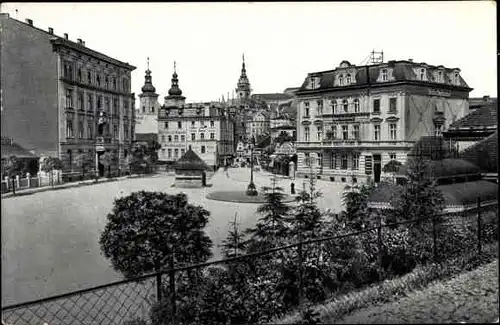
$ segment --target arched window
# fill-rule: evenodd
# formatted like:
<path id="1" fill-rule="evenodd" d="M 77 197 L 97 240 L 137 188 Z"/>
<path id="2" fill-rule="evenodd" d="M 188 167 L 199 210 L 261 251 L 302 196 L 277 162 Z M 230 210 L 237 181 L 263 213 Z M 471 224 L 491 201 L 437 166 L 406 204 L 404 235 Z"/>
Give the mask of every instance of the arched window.
<path id="1" fill-rule="evenodd" d="M 425 69 L 421 69 L 420 72 L 420 80 L 424 80 L 425 74 Z"/>
<path id="2" fill-rule="evenodd" d="M 360 106 L 359 99 L 355 99 L 354 102 L 354 109 L 357 114 L 360 110 Z"/>
<path id="3" fill-rule="evenodd" d="M 351 76 L 352 75 L 348 74 L 346 76 L 346 83 L 349 84 L 351 83 Z"/>
<path id="4" fill-rule="evenodd" d="M 459 74 L 460 73 L 456 72 L 454 74 L 454 83 L 457 84 L 459 83 Z"/>
<path id="5" fill-rule="evenodd" d="M 153 112 L 155 112 L 155 107 L 153 106 L 151 106 L 151 112 L 155 113 Z"/>
<path id="6" fill-rule="evenodd" d="M 339 77 L 339 85 L 343 85 L 343 76 L 342 73 Z"/>
<path id="7" fill-rule="evenodd" d="M 342 105 L 345 112 L 348 112 L 348 102 L 345 98 L 342 102 Z"/>
<path id="8" fill-rule="evenodd" d="M 387 69 L 383 69 L 382 72 L 382 79 L 383 81 L 387 81 L 388 79 Z"/>

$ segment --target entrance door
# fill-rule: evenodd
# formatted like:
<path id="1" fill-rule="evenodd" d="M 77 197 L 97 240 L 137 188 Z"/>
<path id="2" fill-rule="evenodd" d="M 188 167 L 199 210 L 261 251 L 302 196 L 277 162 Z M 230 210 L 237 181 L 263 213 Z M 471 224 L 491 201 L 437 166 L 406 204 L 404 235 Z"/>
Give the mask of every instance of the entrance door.
<path id="1" fill-rule="evenodd" d="M 98 163 L 99 177 L 103 177 L 105 172 L 105 167 L 101 162 L 101 156 L 105 153 L 103 152 L 98 152 Z"/>
<path id="2" fill-rule="evenodd" d="M 206 173 L 204 170 L 202 173 L 202 186 L 206 186 Z"/>
<path id="3" fill-rule="evenodd" d="M 374 178 L 375 183 L 379 183 L 380 182 L 381 170 L 381 155 L 377 154 L 374 154 L 373 157 Z"/>

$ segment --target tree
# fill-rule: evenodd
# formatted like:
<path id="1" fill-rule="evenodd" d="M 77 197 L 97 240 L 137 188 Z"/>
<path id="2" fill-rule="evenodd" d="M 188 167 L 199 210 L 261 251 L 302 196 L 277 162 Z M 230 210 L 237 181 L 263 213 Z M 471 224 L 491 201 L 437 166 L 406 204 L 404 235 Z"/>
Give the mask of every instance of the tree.
<path id="1" fill-rule="evenodd" d="M 106 168 L 107 172 L 107 176 L 108 178 L 111 177 L 111 166 L 117 163 L 118 160 L 116 156 L 113 152 L 107 151 L 105 153 L 101 155 L 99 159 L 100 159 L 101 164 Z"/>
<path id="2" fill-rule="evenodd" d="M 84 179 L 85 175 L 86 172 L 90 171 L 94 163 L 94 161 L 91 156 L 87 153 L 81 153 L 77 156 L 76 163 L 77 167 L 81 168 L 82 174 L 82 180 Z"/>
<path id="3" fill-rule="evenodd" d="M 230 228 L 228 232 L 228 236 L 222 242 L 222 255 L 226 258 L 234 257 L 239 255 L 244 254 L 246 248 L 246 244 L 243 232 L 239 230 L 237 219 L 237 212 L 234 217 L 234 220 L 230 222 Z"/>
<path id="4" fill-rule="evenodd" d="M 112 212 L 107 215 L 108 222 L 100 238 L 101 251 L 111 262 L 114 269 L 120 272 L 126 277 L 132 277 L 153 271 L 157 271 L 167 266 L 183 264 L 192 264 L 205 262 L 211 255 L 212 242 L 204 231 L 210 213 L 200 206 L 195 206 L 188 203 L 187 195 L 182 193 L 171 195 L 165 193 L 140 191 L 115 200 Z"/>
<path id="5" fill-rule="evenodd" d="M 49 173 L 50 182 L 53 187 L 53 171 L 56 170 L 62 170 L 63 168 L 63 164 L 61 160 L 59 158 L 55 157 L 51 157 L 49 156 L 44 159 L 40 168 L 43 172 Z"/>
<path id="6" fill-rule="evenodd" d="M 372 182 L 367 183 L 369 184 L 364 184 L 358 187 L 354 187 L 346 186 L 344 191 L 342 195 L 342 199 L 345 207 L 345 222 L 349 224 L 352 229 L 356 231 L 361 230 L 362 226 L 370 222 L 369 217 L 369 211 L 367 206 L 369 197 L 375 188 L 375 184 Z"/>
<path id="7" fill-rule="evenodd" d="M 12 179 L 12 186 L 13 192 L 15 195 L 15 185 L 13 180 L 17 175 L 21 175 L 26 172 L 26 167 L 24 163 L 14 155 L 12 155 L 6 159 L 2 159 L 2 164 L 3 176 L 6 176 L 10 178 L 8 179 Z"/>
<path id="8" fill-rule="evenodd" d="M 291 221 L 293 228 L 293 233 L 298 240 L 311 239 L 320 235 L 322 228 L 322 214 L 317 205 L 316 200 L 318 198 L 322 195 L 319 191 L 316 191 L 316 181 L 314 177 L 309 177 L 309 191 L 304 190 L 300 191 L 298 196 L 295 199 L 298 204 L 294 210 L 294 212 Z"/>

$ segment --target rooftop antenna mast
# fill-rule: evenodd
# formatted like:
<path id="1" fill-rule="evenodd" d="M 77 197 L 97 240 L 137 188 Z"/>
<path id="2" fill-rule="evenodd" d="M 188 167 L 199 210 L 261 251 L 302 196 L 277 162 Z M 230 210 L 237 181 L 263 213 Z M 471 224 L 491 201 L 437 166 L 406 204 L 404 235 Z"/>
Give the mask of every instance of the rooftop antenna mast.
<path id="1" fill-rule="evenodd" d="M 377 52 L 374 50 L 372 50 L 369 61 L 370 64 L 379 64 L 384 62 L 384 58 L 383 57 L 384 55 L 383 50 L 379 52 Z"/>

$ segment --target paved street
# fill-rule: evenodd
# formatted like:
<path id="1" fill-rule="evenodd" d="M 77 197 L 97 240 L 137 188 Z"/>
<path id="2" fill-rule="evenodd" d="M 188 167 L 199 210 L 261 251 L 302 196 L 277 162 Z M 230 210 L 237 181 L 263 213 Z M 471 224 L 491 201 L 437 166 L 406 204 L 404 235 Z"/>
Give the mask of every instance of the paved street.
<path id="1" fill-rule="evenodd" d="M 163 191 L 169 193 L 183 192 L 188 195 L 190 202 L 201 205 L 211 212 L 210 222 L 207 228 L 207 232 L 214 242 L 214 259 L 220 259 L 220 250 L 218 246 L 227 233 L 228 223 L 237 211 L 241 228 L 251 227 L 256 221 L 255 211 L 258 205 L 229 203 L 205 199 L 207 192 L 218 190 L 245 189 L 249 178 L 249 169 L 241 169 L 229 169 L 228 173 L 219 170 L 209 182 L 214 186 L 200 189 L 179 189 L 172 187 L 174 176 L 162 175 L 150 178 L 138 178 L 55 191 L 44 192 L 2 200 L 2 304 L 11 304 L 64 293 L 75 290 L 103 284 L 117 280 L 121 277 L 111 269 L 107 260 L 101 255 L 98 240 L 106 221 L 106 214 L 110 211 L 114 198 L 140 190 Z M 344 186 L 318 180 L 318 189 L 324 193 L 319 202 L 320 207 L 339 210 L 340 200 L 339 194 Z M 257 188 L 269 184 L 268 173 L 257 172 L 254 176 Z M 283 180 L 279 183 L 289 193 L 291 180 Z M 301 182 L 296 182 L 296 189 L 302 188 Z"/>
<path id="2" fill-rule="evenodd" d="M 492 322 L 498 320 L 498 260 L 474 270 L 460 275 L 446 282 L 436 284 L 426 289 L 411 294 L 395 302 L 365 309 L 344 318 L 341 323 L 348 324 L 359 323 L 363 324 L 412 323 L 475 323 Z"/>

